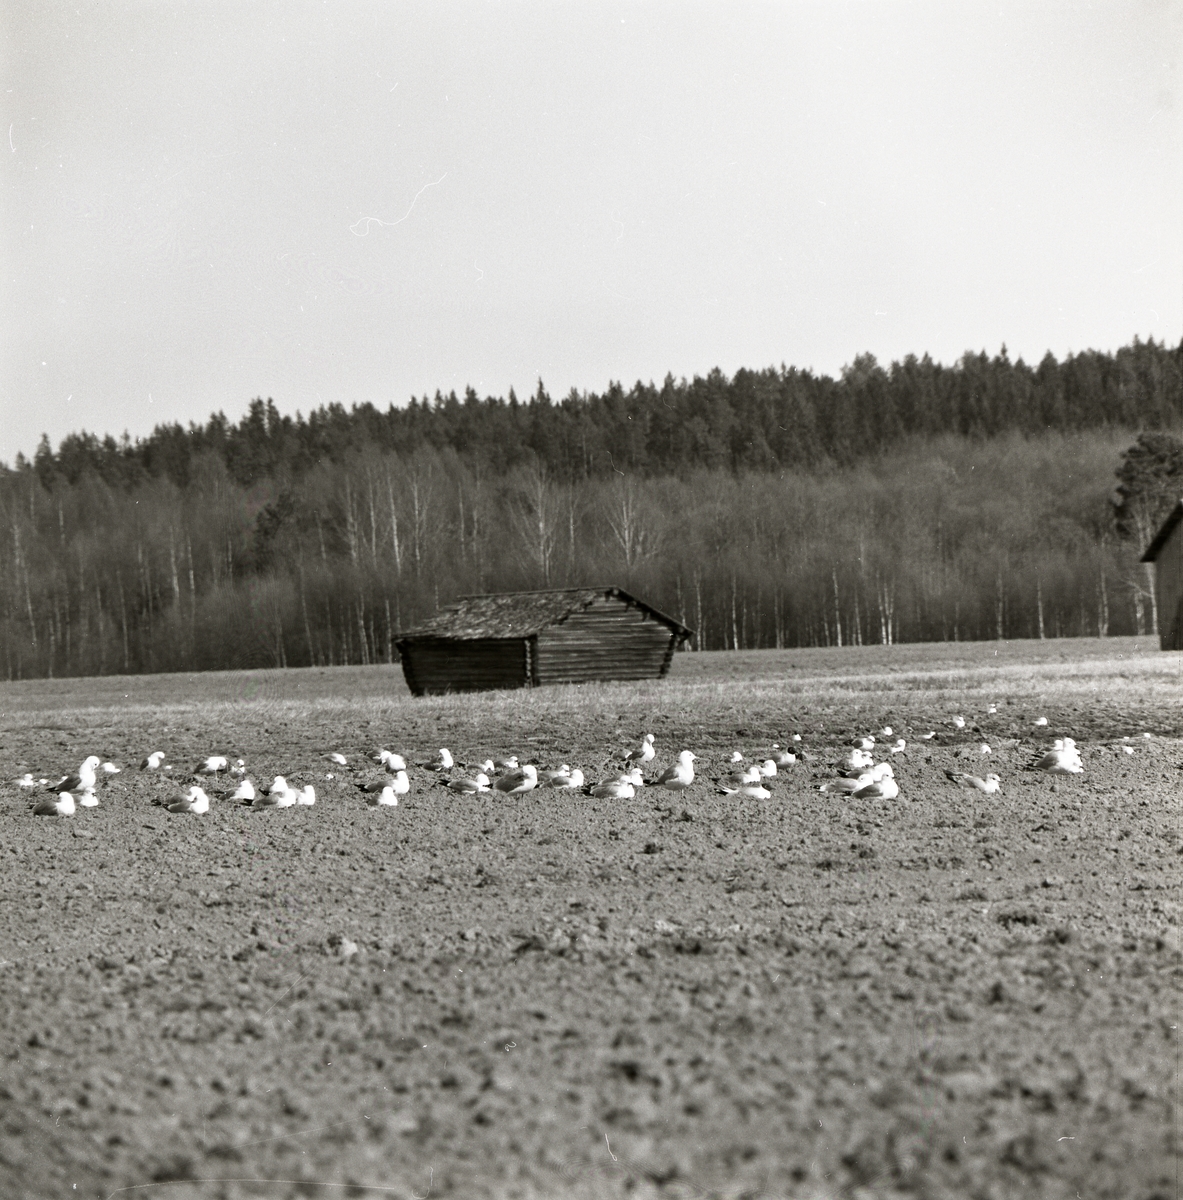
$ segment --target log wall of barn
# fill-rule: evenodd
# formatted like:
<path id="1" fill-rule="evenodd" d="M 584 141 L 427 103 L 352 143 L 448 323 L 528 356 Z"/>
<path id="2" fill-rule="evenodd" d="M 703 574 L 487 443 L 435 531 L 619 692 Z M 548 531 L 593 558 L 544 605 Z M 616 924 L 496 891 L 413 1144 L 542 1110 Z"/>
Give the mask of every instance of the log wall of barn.
<path id="1" fill-rule="evenodd" d="M 530 646 L 525 638 L 463 641 L 431 640 L 404 642 L 399 646 L 406 682 L 414 695 L 523 687 L 531 682 Z"/>
<path id="2" fill-rule="evenodd" d="M 673 633 L 669 627 L 638 608 L 614 597 L 604 596 L 558 623 L 538 632 L 535 656 L 534 679 L 538 684 L 654 678 L 666 672 L 673 647 Z"/>
<path id="3" fill-rule="evenodd" d="M 1155 583 L 1161 650 L 1183 650 L 1183 521 L 1176 526 L 1155 560 Z"/>

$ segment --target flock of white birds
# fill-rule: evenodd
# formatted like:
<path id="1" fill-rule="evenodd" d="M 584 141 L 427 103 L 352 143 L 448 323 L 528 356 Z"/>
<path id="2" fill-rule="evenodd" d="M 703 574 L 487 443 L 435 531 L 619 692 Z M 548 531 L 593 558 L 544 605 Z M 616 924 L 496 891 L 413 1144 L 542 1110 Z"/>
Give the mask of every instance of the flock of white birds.
<path id="1" fill-rule="evenodd" d="M 696 783 L 694 752 L 684 748 L 662 773 L 644 776 L 656 758 L 655 737 L 649 732 L 637 747 L 623 756 L 623 769 L 591 783 L 586 780 L 582 769 L 565 764 L 546 770 L 529 761 L 521 765 L 515 755 L 462 766 L 445 747 L 432 760 L 414 765 L 433 774 L 438 783 L 460 796 L 487 793 L 519 795 L 541 788 L 578 792 L 597 799 L 630 800 L 645 786 L 680 793 Z M 837 766 L 837 777 L 820 785 L 819 791 L 860 799 L 893 800 L 901 795 L 890 757 L 906 752 L 907 742 L 886 725 L 877 735 L 858 736 Z M 213 793 L 217 800 L 261 809 L 316 805 L 316 793 L 312 783 L 296 789 L 280 774 L 264 789 L 247 777 L 245 760 L 215 755 L 200 760 L 187 774 L 199 779 L 226 777 L 236 785 Z M 72 816 L 77 807 L 96 807 L 100 785 L 122 772 L 118 765 L 91 754 L 75 772 L 54 782 L 28 774 L 15 781 L 20 788 L 46 790 L 30 805 L 33 815 Z M 728 773 L 712 780 L 723 795 L 765 800 L 772 796 L 769 784 L 781 769 L 815 758 L 796 745 L 790 751 L 773 742 L 770 755 L 748 764 L 739 749 L 731 754 Z M 368 805 L 394 808 L 411 790 L 411 776 L 404 756 L 381 748 L 370 757 L 382 774 L 354 784 Z M 1057 774 L 1081 774 L 1084 766 L 1073 738 L 1063 736 L 1035 758 L 1027 768 Z M 170 813 L 199 815 L 210 811 L 211 797 L 200 783 L 192 783 L 154 801 Z M 946 770 L 949 781 L 990 795 L 1000 790 L 1002 778 L 993 772 L 982 775 Z M 177 778 L 163 751 L 155 751 L 145 756 L 139 768 Z M 349 759 L 337 751 L 325 756 L 336 768 L 349 768 Z M 956 714 L 950 722 L 955 730 L 965 729 L 965 717 Z M 989 757 L 993 748 L 983 742 L 978 753 Z M 930 730 L 921 740 L 931 741 L 939 735 Z M 1046 728 L 1047 719 L 1039 717 L 1034 725 Z M 793 734 L 793 743 L 801 743 L 801 734 Z M 877 752 L 888 756 L 875 762 Z"/>

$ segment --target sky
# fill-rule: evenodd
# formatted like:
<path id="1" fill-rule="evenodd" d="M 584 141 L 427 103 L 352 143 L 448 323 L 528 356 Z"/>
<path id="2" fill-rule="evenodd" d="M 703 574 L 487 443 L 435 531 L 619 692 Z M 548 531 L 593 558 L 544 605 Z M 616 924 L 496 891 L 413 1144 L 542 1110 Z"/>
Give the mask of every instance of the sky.
<path id="1" fill-rule="evenodd" d="M 1183 184 L 1180 91 L 1183 3 L 713 2 L 464 2 L 197 0 L 7 1 L 0 22 L 7 154 L 0 146 L 3 250 L 0 307 L 0 463 L 77 431 L 144 437 L 159 423 L 204 421 L 217 410 L 236 422 L 256 395 L 293 414 L 331 403 L 387 405 L 472 385 L 480 395 L 533 394 L 540 378 L 550 395 L 782 364 L 833 374 L 866 351 L 887 363 L 912 353 L 951 363 L 969 349 L 1026 358 L 1183 337 Z"/>

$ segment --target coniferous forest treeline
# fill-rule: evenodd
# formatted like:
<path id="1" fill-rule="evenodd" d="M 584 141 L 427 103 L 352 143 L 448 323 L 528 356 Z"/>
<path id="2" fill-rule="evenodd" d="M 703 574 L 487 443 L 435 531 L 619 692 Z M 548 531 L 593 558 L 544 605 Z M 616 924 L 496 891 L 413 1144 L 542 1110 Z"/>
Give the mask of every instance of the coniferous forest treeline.
<path id="1" fill-rule="evenodd" d="M 696 647 L 713 649 L 1138 633 L 1154 630 L 1153 595 L 1138 556 L 1183 482 L 1183 347 L 1136 341 L 1112 354 L 1089 352 L 1029 365 L 970 353 L 950 367 L 911 357 L 886 369 L 862 355 L 836 379 L 785 368 L 643 385 L 551 401 L 541 383 L 530 401 L 440 395 L 399 408 L 329 406 L 295 419 L 257 399 L 237 425 L 217 414 L 204 426 L 161 426 L 139 442 L 75 433 L 0 472 L 0 670 L 9 677 L 393 661 L 395 636 L 463 593 L 615 582 L 697 629 Z"/>

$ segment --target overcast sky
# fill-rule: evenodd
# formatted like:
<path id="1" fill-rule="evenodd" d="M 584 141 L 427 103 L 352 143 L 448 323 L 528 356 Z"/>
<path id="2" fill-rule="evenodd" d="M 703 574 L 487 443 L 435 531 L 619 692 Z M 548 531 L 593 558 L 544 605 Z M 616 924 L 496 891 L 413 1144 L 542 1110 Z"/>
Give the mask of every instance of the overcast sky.
<path id="1" fill-rule="evenodd" d="M 3 294 L 0 379 L 0 462 L 76 430 L 143 436 L 160 422 L 204 420 L 217 409 L 237 421 L 252 396 L 272 397 L 283 412 L 370 401 L 382 407 L 439 390 L 532 394 L 541 376 L 550 394 L 782 363 L 833 374 L 865 350 L 886 362 L 914 351 L 949 363 L 969 348 L 1026 357 L 1183 336 L 1183 222 L 1180 203 L 1180 3 L 609 3 L 183 2 L 7 3 L 4 7 Z"/>

